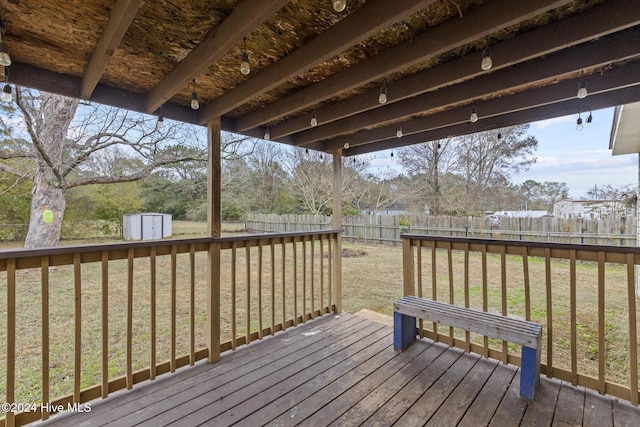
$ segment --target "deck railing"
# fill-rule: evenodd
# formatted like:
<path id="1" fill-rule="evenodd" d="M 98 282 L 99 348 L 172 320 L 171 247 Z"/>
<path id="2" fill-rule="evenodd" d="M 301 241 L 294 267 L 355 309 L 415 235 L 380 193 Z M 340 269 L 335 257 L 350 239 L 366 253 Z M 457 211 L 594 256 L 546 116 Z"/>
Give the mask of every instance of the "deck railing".
<path id="1" fill-rule="evenodd" d="M 0 425 L 22 425 L 39 419 L 46 420 L 51 413 L 71 407 L 82 408 L 82 404 L 168 372 L 203 359 L 217 360 L 220 352 L 229 350 L 339 308 L 340 285 L 339 231 L 328 230 L 318 232 L 193 239 L 52 248 L 48 249 L 0 251 L 0 301 L 2 354 L 0 365 L 0 393 L 9 404 Z"/>
<path id="2" fill-rule="evenodd" d="M 543 325 L 542 373 L 547 375 L 624 399 L 638 406 L 638 322 L 636 298 L 636 267 L 640 262 L 640 248 L 543 243 L 476 239 L 405 234 L 403 240 L 404 295 L 413 295 L 534 321 Z M 519 349 L 507 343 L 467 333 L 420 321 L 419 328 L 423 336 L 516 365 L 520 365 Z"/>

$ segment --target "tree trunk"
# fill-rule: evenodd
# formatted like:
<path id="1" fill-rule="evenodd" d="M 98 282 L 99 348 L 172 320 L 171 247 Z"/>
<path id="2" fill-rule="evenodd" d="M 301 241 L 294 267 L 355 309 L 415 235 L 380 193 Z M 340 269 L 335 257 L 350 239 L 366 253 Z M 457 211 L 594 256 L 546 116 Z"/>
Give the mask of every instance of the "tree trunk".
<path id="1" fill-rule="evenodd" d="M 34 181 L 32 189 L 32 198 L 29 228 L 25 243 L 25 248 L 50 247 L 58 245 L 60 237 L 60 232 L 66 204 L 64 190 L 49 186 L 41 171 L 37 171 L 34 177 Z M 44 212 L 50 209 L 53 213 L 51 222 L 45 222 L 44 217 Z"/>

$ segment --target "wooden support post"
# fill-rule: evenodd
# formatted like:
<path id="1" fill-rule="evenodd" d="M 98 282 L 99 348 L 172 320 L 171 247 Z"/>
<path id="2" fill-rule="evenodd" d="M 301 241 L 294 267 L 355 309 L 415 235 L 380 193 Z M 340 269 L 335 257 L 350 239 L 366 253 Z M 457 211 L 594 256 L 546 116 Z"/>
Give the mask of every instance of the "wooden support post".
<path id="1" fill-rule="evenodd" d="M 213 238 L 220 237 L 221 233 L 221 122 L 219 117 L 209 121 L 207 125 L 208 135 L 208 147 L 207 210 L 207 222 L 208 236 Z M 207 332 L 208 362 L 211 363 L 220 360 L 220 243 L 213 242 L 209 245 L 207 265 L 208 270 L 207 315 Z"/>
<path id="2" fill-rule="evenodd" d="M 332 228 L 335 230 L 342 230 L 342 151 L 339 149 L 333 152 L 333 183 L 332 206 Z M 342 311 L 342 257 L 341 234 L 338 234 L 335 241 L 335 245 L 332 254 L 334 258 L 332 263 L 333 269 L 333 292 L 332 299 L 335 305 L 337 314 Z"/>

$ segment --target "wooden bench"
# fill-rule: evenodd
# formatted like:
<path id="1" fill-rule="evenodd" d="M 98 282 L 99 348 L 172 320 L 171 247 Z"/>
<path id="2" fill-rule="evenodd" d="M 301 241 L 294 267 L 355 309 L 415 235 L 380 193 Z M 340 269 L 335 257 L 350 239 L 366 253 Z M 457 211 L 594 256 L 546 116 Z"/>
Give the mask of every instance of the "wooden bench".
<path id="1" fill-rule="evenodd" d="M 539 383 L 541 336 L 542 338 L 542 326 L 534 322 L 526 321 L 425 299 L 413 296 L 406 296 L 394 303 L 394 349 L 399 350 L 406 350 L 416 339 L 416 318 L 439 323 L 464 330 L 499 339 L 522 346 L 522 353 L 520 383 L 520 396 L 533 401 L 536 387 Z"/>

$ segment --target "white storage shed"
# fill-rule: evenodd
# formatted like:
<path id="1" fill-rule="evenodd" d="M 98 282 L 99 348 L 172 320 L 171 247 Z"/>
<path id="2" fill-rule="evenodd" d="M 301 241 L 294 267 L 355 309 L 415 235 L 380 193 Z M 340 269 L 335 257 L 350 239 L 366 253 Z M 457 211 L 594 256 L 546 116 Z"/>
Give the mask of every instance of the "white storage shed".
<path id="1" fill-rule="evenodd" d="M 170 238 L 172 235 L 172 215 L 159 213 L 139 213 L 137 214 L 128 214 L 124 215 L 124 236 L 125 240 L 133 241 L 142 240 L 153 240 L 165 238 Z"/>

